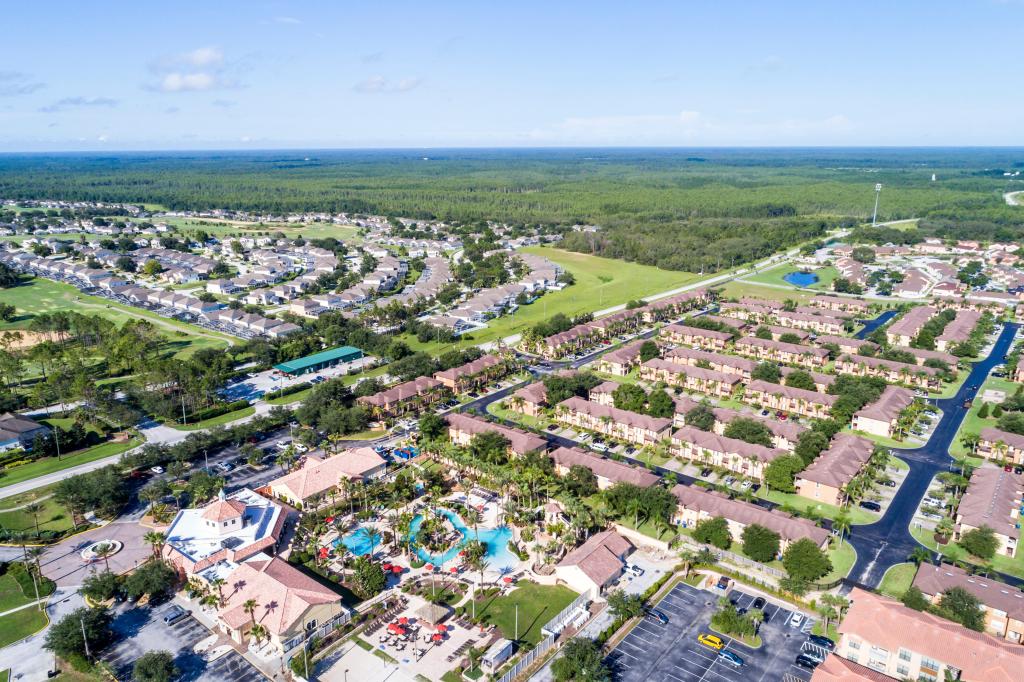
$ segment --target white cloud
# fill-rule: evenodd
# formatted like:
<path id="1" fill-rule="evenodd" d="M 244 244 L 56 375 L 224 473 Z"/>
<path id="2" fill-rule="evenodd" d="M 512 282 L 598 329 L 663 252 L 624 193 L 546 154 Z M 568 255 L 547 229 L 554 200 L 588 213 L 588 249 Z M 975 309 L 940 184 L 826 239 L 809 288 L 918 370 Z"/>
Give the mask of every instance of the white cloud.
<path id="1" fill-rule="evenodd" d="M 107 142 L 108 138 L 106 135 L 100 135 L 97 137 L 97 141 L 103 143 Z"/>
<path id="2" fill-rule="evenodd" d="M 203 67 L 219 65 L 223 63 L 223 54 L 219 48 L 213 47 L 202 47 L 179 55 L 181 61 L 195 67 Z"/>
<path id="3" fill-rule="evenodd" d="M 217 78 L 212 74 L 203 72 L 189 73 L 178 73 L 177 72 L 167 74 L 161 78 L 159 89 L 164 92 L 204 91 L 213 89 L 217 84 Z"/>
<path id="4" fill-rule="evenodd" d="M 417 77 L 403 78 L 397 81 L 393 81 L 381 75 L 374 75 L 356 84 L 353 88 L 356 92 L 367 94 L 399 93 L 411 91 L 420 85 L 422 81 Z"/>
<path id="5" fill-rule="evenodd" d="M 147 85 L 147 89 L 170 93 L 202 91 L 231 88 L 237 84 L 225 75 L 226 67 L 223 51 L 216 47 L 208 46 L 181 53 L 161 57 L 150 63 L 149 68 L 157 79 Z"/>
<path id="6" fill-rule="evenodd" d="M 117 105 L 117 100 L 106 97 L 83 97 L 80 96 L 63 98 L 49 105 L 40 108 L 39 111 L 46 113 L 54 113 L 63 111 L 74 108 L 93 107 L 113 107 Z"/>
<path id="7" fill-rule="evenodd" d="M 0 97 L 10 97 L 30 94 L 46 87 L 44 83 L 34 80 L 27 74 L 16 71 L 0 71 Z"/>
<path id="8" fill-rule="evenodd" d="M 279 16 L 273 18 L 273 22 L 278 24 L 291 25 L 298 25 L 303 23 L 301 20 L 294 17 L 286 16 Z"/>

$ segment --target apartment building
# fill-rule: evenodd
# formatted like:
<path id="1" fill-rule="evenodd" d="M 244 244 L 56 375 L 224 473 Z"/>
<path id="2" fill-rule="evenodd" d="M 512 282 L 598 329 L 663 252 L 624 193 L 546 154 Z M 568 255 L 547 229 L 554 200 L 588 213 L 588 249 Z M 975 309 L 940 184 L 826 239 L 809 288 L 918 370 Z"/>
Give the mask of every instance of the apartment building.
<path id="1" fill-rule="evenodd" d="M 842 355 L 835 364 L 835 372 L 842 374 L 849 374 L 857 376 L 870 376 L 882 378 L 889 382 L 898 383 L 928 389 L 938 389 L 941 385 L 938 369 L 913 364 L 894 361 L 875 357 L 856 355 Z"/>
<path id="2" fill-rule="evenodd" d="M 598 361 L 597 367 L 598 371 L 620 376 L 627 376 L 640 362 L 640 349 L 645 341 L 641 340 L 630 343 L 602 355 Z"/>
<path id="3" fill-rule="evenodd" d="M 667 351 L 664 355 L 664 360 L 678 365 L 691 366 L 705 365 L 712 370 L 729 375 L 733 375 L 749 380 L 753 371 L 758 364 L 754 361 L 746 358 L 685 347 L 678 347 Z"/>
<path id="4" fill-rule="evenodd" d="M 754 323 L 770 319 L 775 312 L 775 308 L 767 305 L 768 301 L 746 302 L 726 302 L 720 304 L 720 311 L 725 315 Z"/>
<path id="5" fill-rule="evenodd" d="M 867 315 L 870 311 L 870 304 L 866 301 L 848 297 L 825 295 L 820 295 L 812 298 L 809 302 L 810 305 L 824 309 L 829 310 L 849 312 L 858 315 Z"/>
<path id="6" fill-rule="evenodd" d="M 942 332 L 936 339 L 936 351 L 943 352 L 950 350 L 958 344 L 968 340 L 980 320 L 982 313 L 976 310 L 968 309 L 958 311 L 953 320 L 949 322 Z"/>
<path id="7" fill-rule="evenodd" d="M 796 475 L 795 483 L 798 495 L 819 502 L 841 507 L 846 498 L 846 486 L 866 467 L 874 450 L 874 444 L 867 439 L 849 434 L 840 433 L 833 438 L 828 449 L 824 452 L 802 472 Z"/>
<path id="8" fill-rule="evenodd" d="M 674 455 L 700 465 L 710 465 L 725 468 L 741 476 L 753 478 L 763 482 L 764 470 L 774 459 L 786 454 L 785 450 L 767 447 L 728 437 L 689 426 L 684 426 L 672 435 L 670 451 Z"/>
<path id="9" fill-rule="evenodd" d="M 911 342 L 918 334 L 926 323 L 939 312 L 936 308 L 929 306 L 914 307 L 886 329 L 886 334 L 889 344 L 899 346 L 910 346 Z"/>
<path id="10" fill-rule="evenodd" d="M 1005 462 L 1020 465 L 1024 464 L 1024 436 L 1008 432 L 992 427 L 986 427 L 980 432 L 978 445 L 975 449 L 975 454 L 981 457 L 1001 463 Z"/>
<path id="11" fill-rule="evenodd" d="M 810 368 L 822 367 L 827 363 L 829 352 L 825 349 L 749 336 L 742 338 L 736 342 L 735 347 L 736 352 L 745 356 L 787 364 L 792 364 Z"/>
<path id="12" fill-rule="evenodd" d="M 764 328 L 770 331 L 772 340 L 776 341 L 780 341 L 782 336 L 795 337 L 799 339 L 798 343 L 802 344 L 809 341 L 811 334 L 806 330 L 788 326 L 770 325 L 759 325 L 758 329 Z"/>
<path id="13" fill-rule="evenodd" d="M 559 447 L 550 454 L 554 467 L 554 472 L 560 476 L 566 476 L 573 466 L 580 466 L 589 470 L 595 475 L 598 489 L 603 490 L 619 483 L 626 483 L 641 487 L 649 487 L 658 483 L 659 477 L 647 470 L 610 459 L 606 459 L 577 448 L 571 448 Z"/>
<path id="14" fill-rule="evenodd" d="M 432 377 L 419 377 L 412 380 L 374 394 L 357 398 L 357 402 L 367 406 L 376 417 L 396 417 L 411 411 L 418 411 L 424 407 L 439 401 L 447 395 L 448 391 L 442 383 Z"/>
<path id="15" fill-rule="evenodd" d="M 837 377 L 835 375 L 816 372 L 802 368 L 795 368 L 784 365 L 780 367 L 780 373 L 784 383 L 790 375 L 795 372 L 805 372 L 814 382 L 816 391 L 821 392 L 827 392 L 830 386 L 835 382 Z"/>
<path id="16" fill-rule="evenodd" d="M 515 391 L 507 401 L 508 409 L 533 417 L 538 417 L 544 408 L 548 406 L 546 385 L 541 381 L 537 381 Z"/>
<path id="17" fill-rule="evenodd" d="M 1024 504 L 1024 477 L 990 464 L 985 464 L 975 470 L 957 509 L 954 531 L 954 540 L 958 540 L 968 531 L 986 526 L 993 530 L 998 541 L 997 553 L 1014 558 L 1020 536 L 1019 520 L 1021 508 Z"/>
<path id="18" fill-rule="evenodd" d="M 492 354 L 488 354 L 460 366 L 441 371 L 434 374 L 434 378 L 455 393 L 463 393 L 477 389 L 505 376 L 513 369 L 514 363 L 508 358 Z"/>
<path id="19" fill-rule="evenodd" d="M 600 336 L 599 331 L 583 323 L 564 332 L 558 333 L 544 339 L 540 342 L 539 351 L 545 358 L 559 358 L 571 353 L 578 352 L 591 346 Z"/>
<path id="20" fill-rule="evenodd" d="M 666 342 L 713 350 L 724 350 L 727 344 L 732 338 L 731 334 L 715 330 L 710 330 L 678 324 L 670 324 L 660 330 L 660 338 Z"/>
<path id="21" fill-rule="evenodd" d="M 1018 682 L 1024 667 L 1024 648 L 982 633 L 970 630 L 956 623 L 931 614 L 911 609 L 896 601 L 854 586 L 849 595 L 851 605 L 839 627 L 840 638 L 835 651 L 836 655 L 898 680 L 908 679 L 941 682 L 950 679 L 962 682 Z"/>
<path id="22" fill-rule="evenodd" d="M 818 335 L 815 341 L 816 345 L 823 347 L 833 345 L 837 347 L 840 353 L 851 354 L 861 354 L 861 349 L 866 346 L 877 352 L 879 346 L 873 342 L 854 338 L 834 335 Z"/>
<path id="23" fill-rule="evenodd" d="M 1024 593 L 1018 588 L 983 576 L 969 574 L 963 569 L 951 564 L 942 564 L 938 566 L 923 562 L 918 569 L 913 584 L 931 601 L 937 605 L 944 593 L 953 588 L 963 589 L 978 599 L 985 616 L 985 631 L 992 635 L 1019 644 L 1024 642 Z"/>
<path id="24" fill-rule="evenodd" d="M 506 427 L 482 418 L 463 413 L 451 413 L 446 416 L 450 440 L 457 445 L 465 446 L 470 445 L 474 437 L 482 433 L 493 432 L 497 433 L 508 441 L 509 454 L 521 456 L 529 452 L 542 452 L 547 450 L 548 442 L 543 438 L 534 434 L 514 428 Z"/>
<path id="25" fill-rule="evenodd" d="M 601 405 L 574 396 L 558 404 L 555 410 L 556 420 L 566 425 L 597 432 L 610 437 L 641 445 L 653 444 L 668 436 L 673 422 L 669 419 L 652 417 L 609 406 Z"/>
<path id="26" fill-rule="evenodd" d="M 827 418 L 833 404 L 838 400 L 838 396 L 766 382 L 761 380 L 755 380 L 748 383 L 743 399 L 746 403 L 765 407 L 770 409 L 793 413 L 810 418 Z"/>
<path id="27" fill-rule="evenodd" d="M 662 381 L 669 385 L 708 395 L 727 398 L 741 385 L 742 378 L 738 375 L 721 372 L 692 365 L 683 365 L 656 358 L 640 364 L 639 375 L 641 379 L 653 382 Z"/>
<path id="28" fill-rule="evenodd" d="M 643 322 L 651 323 L 677 317 L 687 311 L 695 309 L 707 304 L 713 300 L 713 295 L 709 290 L 702 288 L 677 294 L 652 301 L 648 303 L 641 309 Z"/>
<path id="29" fill-rule="evenodd" d="M 876 401 L 856 412 L 853 417 L 852 428 L 870 434 L 889 438 L 893 438 L 896 434 L 899 419 L 905 409 L 914 402 L 914 394 L 906 388 L 888 385 Z"/>
<path id="30" fill-rule="evenodd" d="M 781 325 L 798 329 L 811 331 L 822 334 L 839 334 L 843 331 L 845 322 L 840 318 L 817 314 L 811 314 L 793 311 L 780 311 L 775 314 L 775 320 Z"/>
<path id="31" fill-rule="evenodd" d="M 733 317 L 729 317 L 709 314 L 700 315 L 700 319 L 707 321 L 716 322 L 732 329 L 737 333 L 741 333 L 745 330 L 749 328 L 750 325 L 744 321 Z"/>
<path id="32" fill-rule="evenodd" d="M 722 436 L 729 423 L 740 418 L 757 422 L 765 426 L 772 435 L 772 446 L 776 448 L 789 451 L 793 450 L 801 434 L 809 429 L 791 420 L 780 420 L 774 417 L 770 418 L 762 417 L 759 413 L 751 411 L 742 411 L 730 408 L 709 406 L 716 420 L 711 430 Z M 686 426 L 685 415 L 700 404 L 685 395 L 673 396 L 675 404 L 675 413 L 673 421 L 673 428 L 681 428 Z"/>
<path id="33" fill-rule="evenodd" d="M 606 381 L 595 386 L 588 391 L 588 399 L 593 402 L 603 405 L 614 406 L 614 392 L 619 388 L 620 384 L 613 381 Z"/>
<path id="34" fill-rule="evenodd" d="M 768 510 L 760 506 L 737 499 L 731 499 L 719 491 L 709 491 L 698 486 L 687 486 L 679 484 L 673 487 L 672 492 L 677 500 L 677 508 L 672 522 L 685 528 L 693 528 L 699 521 L 717 517 L 725 518 L 734 541 L 741 542 L 743 530 L 750 525 L 758 525 L 777 533 L 780 538 L 780 554 L 793 542 L 806 537 L 823 549 L 828 548 L 830 533 L 808 520 L 790 515 L 777 509 Z"/>

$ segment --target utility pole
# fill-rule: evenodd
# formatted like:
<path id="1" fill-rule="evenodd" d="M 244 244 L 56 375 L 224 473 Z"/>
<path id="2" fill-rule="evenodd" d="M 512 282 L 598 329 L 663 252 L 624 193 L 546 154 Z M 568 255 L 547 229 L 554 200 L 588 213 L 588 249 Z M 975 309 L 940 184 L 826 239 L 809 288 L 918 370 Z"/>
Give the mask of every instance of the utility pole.
<path id="1" fill-rule="evenodd" d="M 80 623 L 83 636 L 83 640 L 86 656 L 87 658 L 91 659 L 91 654 L 89 648 L 86 632 L 84 625 L 84 619 L 80 617 Z"/>
<path id="2" fill-rule="evenodd" d="M 876 196 L 872 220 L 872 227 L 877 226 L 877 212 L 879 203 L 880 193 L 882 187 L 882 183 L 876 183 L 875 188 Z"/>
<path id="3" fill-rule="evenodd" d="M 515 641 L 518 641 L 518 602 L 515 605 L 515 638 L 514 636 Z"/>

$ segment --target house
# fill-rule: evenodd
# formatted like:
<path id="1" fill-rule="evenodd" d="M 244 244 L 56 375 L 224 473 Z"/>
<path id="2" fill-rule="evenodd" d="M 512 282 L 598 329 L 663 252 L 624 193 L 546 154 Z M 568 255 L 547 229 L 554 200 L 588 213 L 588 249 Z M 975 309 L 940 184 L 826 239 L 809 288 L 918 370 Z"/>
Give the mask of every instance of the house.
<path id="1" fill-rule="evenodd" d="M 785 412 L 791 412 L 802 416 L 814 418 L 823 418 L 827 417 L 833 404 L 838 400 L 838 396 L 814 391 L 776 384 L 759 380 L 755 380 L 748 383 L 743 399 L 747 403 Z"/>
<path id="2" fill-rule="evenodd" d="M 981 575 L 968 574 L 964 569 L 951 564 L 941 564 L 937 566 L 922 562 L 912 583 L 933 603 L 938 604 L 943 594 L 953 588 L 962 589 L 974 596 L 980 603 L 985 619 L 985 631 L 990 634 L 1019 644 L 1024 643 L 1024 593 L 1018 588 Z"/>
<path id="3" fill-rule="evenodd" d="M 659 477 L 643 468 L 634 467 L 624 463 L 598 456 L 578 448 L 571 448 L 559 447 L 550 454 L 551 458 L 554 464 L 554 471 L 561 476 L 565 476 L 573 466 L 581 466 L 589 470 L 595 475 L 598 489 L 603 490 L 612 486 L 617 483 L 627 483 L 641 487 L 649 487 L 658 483 Z"/>
<path id="4" fill-rule="evenodd" d="M 224 602 L 217 610 L 218 629 L 230 637 L 236 644 L 245 646 L 253 623 L 259 623 L 267 632 L 266 638 L 273 649 L 286 657 L 309 638 L 317 637 L 321 638 L 349 620 L 352 614 L 341 604 L 341 595 L 310 577 L 284 560 L 262 555 L 239 564 L 225 577 Z M 249 607 L 254 601 L 255 609 L 250 611 Z"/>
<path id="5" fill-rule="evenodd" d="M 929 306 L 914 307 L 886 329 L 886 334 L 889 344 L 899 346 L 909 346 L 927 322 L 939 312 L 936 308 Z"/>
<path id="6" fill-rule="evenodd" d="M 508 441 L 508 449 L 510 454 L 522 456 L 529 452 L 542 452 L 547 450 L 548 442 L 544 438 L 528 432 L 498 424 L 479 417 L 463 413 L 452 413 L 445 416 L 448 423 L 449 437 L 454 444 L 465 446 L 470 445 L 474 437 L 483 433 L 493 432 L 498 434 Z"/>
<path id="7" fill-rule="evenodd" d="M 538 417 L 547 405 L 547 391 L 543 381 L 537 381 L 515 391 L 507 402 L 509 409 L 533 417 Z"/>
<path id="8" fill-rule="evenodd" d="M 941 387 L 940 370 L 915 364 L 899 362 L 876 357 L 855 355 L 842 355 L 835 364 L 835 372 L 842 374 L 849 374 L 857 376 L 867 376 L 880 377 L 889 382 L 905 384 L 922 388 L 936 389 Z"/>
<path id="9" fill-rule="evenodd" d="M 6 413 L 0 416 L 0 452 L 19 448 L 30 451 L 37 436 L 46 437 L 50 435 L 51 429 L 47 426 L 39 423 L 28 417 L 13 413 Z"/>
<path id="10" fill-rule="evenodd" d="M 664 359 L 672 363 L 682 365 L 699 366 L 703 365 L 712 370 L 729 375 L 734 375 L 749 380 L 757 365 L 755 361 L 745 358 L 684 347 L 678 347 L 667 351 L 664 355 Z"/>
<path id="11" fill-rule="evenodd" d="M 748 336 L 738 340 L 734 346 L 737 353 L 762 360 L 769 360 L 786 364 L 792 364 L 810 368 L 821 367 L 827 364 L 829 353 L 826 349 Z"/>
<path id="12" fill-rule="evenodd" d="M 725 518 L 734 541 L 741 542 L 743 531 L 748 525 L 758 525 L 777 533 L 780 538 L 780 553 L 797 540 L 807 537 L 823 550 L 828 547 L 830 533 L 807 519 L 793 516 L 777 509 L 769 510 L 758 505 L 732 498 L 718 491 L 709 491 L 701 487 L 677 484 L 671 490 L 677 501 L 677 508 L 672 522 L 685 528 L 694 528 L 699 521 L 717 517 Z"/>
<path id="13" fill-rule="evenodd" d="M 839 334 L 844 330 L 845 321 L 839 318 L 820 314 L 811 314 L 794 311 L 780 311 L 776 313 L 775 318 L 780 325 L 791 327 L 802 330 L 806 330 L 821 334 Z"/>
<path id="14" fill-rule="evenodd" d="M 670 324 L 661 329 L 659 335 L 662 340 L 675 344 L 680 344 L 714 350 L 724 350 L 732 335 L 723 331 L 710 330 L 678 324 Z"/>
<path id="15" fill-rule="evenodd" d="M 819 455 L 817 459 L 796 476 L 795 481 L 798 496 L 835 506 L 843 505 L 846 497 L 846 486 L 866 467 L 874 450 L 874 445 L 870 440 L 847 433 L 840 433 L 833 437 L 829 448 Z"/>
<path id="16" fill-rule="evenodd" d="M 557 405 L 555 411 L 556 420 L 566 425 L 598 432 L 610 437 L 641 445 L 656 443 L 668 434 L 673 420 L 644 415 L 588 401 L 577 396 L 573 396 Z"/>
<path id="17" fill-rule="evenodd" d="M 852 429 L 878 436 L 893 438 L 896 433 L 900 417 L 905 409 L 913 403 L 914 399 L 913 393 L 905 388 L 889 385 L 883 391 L 877 400 L 857 411 L 853 416 Z"/>
<path id="18" fill-rule="evenodd" d="M 488 354 L 460 366 L 441 371 L 434 374 L 434 378 L 457 394 L 475 390 L 507 375 L 514 364 L 507 359 L 493 354 Z"/>
<path id="19" fill-rule="evenodd" d="M 346 450 L 334 456 L 324 459 L 308 454 L 300 468 L 271 481 L 267 485 L 272 496 L 293 506 L 300 507 L 341 485 L 343 481 L 366 481 L 383 474 L 388 463 L 370 447 L 362 447 L 356 449 Z"/>
<path id="20" fill-rule="evenodd" d="M 372 395 L 359 397 L 356 401 L 370 407 L 371 411 L 378 417 L 396 417 L 411 411 L 417 411 L 424 406 L 441 400 L 447 390 L 441 382 L 431 377 L 419 377 Z"/>
<path id="21" fill-rule="evenodd" d="M 704 394 L 726 398 L 730 396 L 743 380 L 739 376 L 691 365 L 679 364 L 656 358 L 647 361 L 640 365 L 639 375 L 641 379 L 653 382 L 662 381 L 669 385 Z"/>
<path id="22" fill-rule="evenodd" d="M 1024 664 L 1024 648 L 982 633 L 970 630 L 957 623 L 926 612 L 916 611 L 896 601 L 854 586 L 849 595 L 851 604 L 839 627 L 840 636 L 835 651 L 836 655 L 896 679 L 937 680 L 955 679 L 961 682 L 1017 682 Z"/>
<path id="23" fill-rule="evenodd" d="M 602 355 L 598 362 L 597 370 L 618 376 L 625 376 L 640 363 L 640 349 L 645 341 L 635 341 Z"/>
<path id="24" fill-rule="evenodd" d="M 1016 556 L 1016 548 L 1020 535 L 1019 521 L 1021 508 L 1024 504 L 1024 476 L 987 463 L 975 470 L 957 509 L 953 539 L 958 541 L 968 531 L 986 526 L 992 529 L 999 543 L 995 553 L 1011 557 Z"/>
<path id="25" fill-rule="evenodd" d="M 555 577 L 575 591 L 595 599 L 600 597 L 605 590 L 622 575 L 626 559 L 634 550 L 633 544 L 614 531 L 609 530 L 593 535 L 582 545 L 569 552 L 555 567 Z"/>
<path id="26" fill-rule="evenodd" d="M 725 468 L 739 475 L 763 481 L 765 468 L 775 459 L 785 454 L 786 450 L 771 448 L 699 429 L 691 426 L 684 426 L 672 435 L 670 450 L 672 454 L 702 466 L 712 465 Z"/>
<path id="27" fill-rule="evenodd" d="M 188 578 L 222 561 L 238 563 L 259 553 L 276 554 L 286 517 L 283 507 L 247 488 L 243 488 L 228 495 L 222 490 L 213 502 L 198 508 L 181 509 L 164 534 L 166 539 L 162 549 L 162 557 L 177 570 L 182 577 Z"/>
<path id="28" fill-rule="evenodd" d="M 940 352 L 948 351 L 958 344 L 967 341 L 977 325 L 982 315 L 979 311 L 968 309 L 958 311 L 953 320 L 948 323 L 941 334 L 936 339 L 936 350 Z"/>

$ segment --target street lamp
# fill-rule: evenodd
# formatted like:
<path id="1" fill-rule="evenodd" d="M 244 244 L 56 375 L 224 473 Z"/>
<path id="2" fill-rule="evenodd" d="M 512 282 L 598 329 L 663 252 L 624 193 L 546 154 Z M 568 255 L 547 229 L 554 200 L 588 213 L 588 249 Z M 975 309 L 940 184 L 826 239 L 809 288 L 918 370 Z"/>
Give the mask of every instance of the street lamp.
<path id="1" fill-rule="evenodd" d="M 875 188 L 876 196 L 873 214 L 872 223 L 873 227 L 877 225 L 877 211 L 879 202 L 880 192 L 882 188 L 882 183 L 876 183 Z"/>

